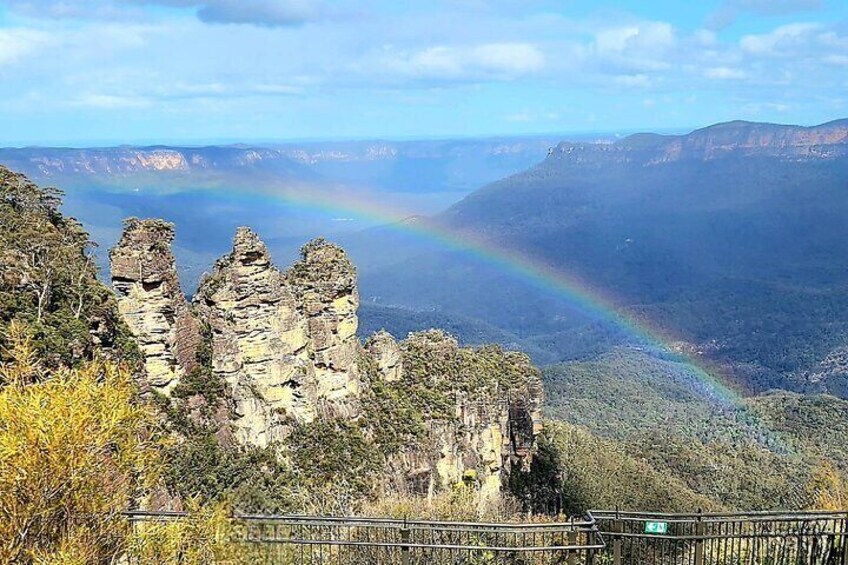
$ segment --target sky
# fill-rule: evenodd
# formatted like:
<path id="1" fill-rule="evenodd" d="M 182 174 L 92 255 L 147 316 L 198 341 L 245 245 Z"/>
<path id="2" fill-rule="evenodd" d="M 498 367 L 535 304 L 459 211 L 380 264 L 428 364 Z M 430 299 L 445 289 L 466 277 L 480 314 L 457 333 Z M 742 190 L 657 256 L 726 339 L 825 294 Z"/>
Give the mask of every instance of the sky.
<path id="1" fill-rule="evenodd" d="M 140 143 L 193 143 L 319 139 L 415 138 L 683 130 L 735 119 L 811 125 L 848 116 L 848 3 L 844 0 L 652 0 L 641 1 L 525 0 L 332 1 L 324 0 L 0 0 L 0 145 L 104 145 Z"/>

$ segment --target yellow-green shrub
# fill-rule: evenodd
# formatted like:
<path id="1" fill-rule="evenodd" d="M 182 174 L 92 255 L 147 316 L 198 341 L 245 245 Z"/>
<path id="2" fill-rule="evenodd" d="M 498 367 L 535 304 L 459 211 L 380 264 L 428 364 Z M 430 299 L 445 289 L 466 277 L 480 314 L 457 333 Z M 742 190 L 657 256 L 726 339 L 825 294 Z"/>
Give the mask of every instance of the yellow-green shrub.
<path id="1" fill-rule="evenodd" d="M 125 532 L 124 522 L 116 516 L 144 493 L 143 487 L 155 478 L 157 467 L 157 451 L 151 434 L 152 413 L 133 401 L 134 389 L 131 374 L 112 363 L 95 361 L 74 369 L 43 369 L 37 358 L 32 340 L 21 325 L 13 322 L 8 331 L 8 364 L 0 366 L 0 563 L 96 563 L 119 552 Z"/>
<path id="2" fill-rule="evenodd" d="M 182 565 L 232 565 L 253 563 L 255 557 L 248 546 L 242 543 L 243 536 L 231 519 L 228 505 L 220 503 L 203 508 L 197 501 L 188 501 L 188 517 L 163 521 L 144 521 L 135 523 L 127 548 L 127 555 L 130 563 L 146 564 L 151 563 L 163 564 L 178 563 Z"/>

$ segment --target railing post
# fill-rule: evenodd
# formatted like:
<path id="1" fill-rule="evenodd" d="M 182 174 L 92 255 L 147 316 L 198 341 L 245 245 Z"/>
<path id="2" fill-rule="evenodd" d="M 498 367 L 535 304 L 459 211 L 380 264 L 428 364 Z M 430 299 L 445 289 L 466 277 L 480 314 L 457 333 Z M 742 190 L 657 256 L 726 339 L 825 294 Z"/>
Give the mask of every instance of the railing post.
<path id="1" fill-rule="evenodd" d="M 840 565 L 848 565 L 848 517 L 841 519 L 841 540 L 842 544 L 841 559 Z"/>
<path id="2" fill-rule="evenodd" d="M 401 565 L 409 565 L 410 561 L 410 548 L 408 545 L 410 541 L 410 531 L 407 524 L 407 520 L 408 519 L 404 518 L 404 525 L 401 531 L 401 542 L 404 544 L 401 548 Z"/>
<path id="3" fill-rule="evenodd" d="M 620 519 L 620 515 L 617 507 L 616 512 L 616 518 L 613 524 L 613 565 L 621 565 L 622 555 L 622 538 L 620 534 L 623 532 L 623 525 Z"/>
<path id="4" fill-rule="evenodd" d="M 702 513 L 702 509 L 699 508 L 696 520 L 696 535 L 694 563 L 696 565 L 703 565 L 704 561 L 704 541 L 703 537 L 705 532 Z"/>
<path id="5" fill-rule="evenodd" d="M 577 545 L 577 533 L 574 526 L 574 516 L 571 519 L 571 526 L 570 530 L 567 535 L 568 545 L 573 547 Z M 577 565 L 577 557 L 578 557 L 576 549 L 570 548 L 568 552 L 567 565 Z"/>

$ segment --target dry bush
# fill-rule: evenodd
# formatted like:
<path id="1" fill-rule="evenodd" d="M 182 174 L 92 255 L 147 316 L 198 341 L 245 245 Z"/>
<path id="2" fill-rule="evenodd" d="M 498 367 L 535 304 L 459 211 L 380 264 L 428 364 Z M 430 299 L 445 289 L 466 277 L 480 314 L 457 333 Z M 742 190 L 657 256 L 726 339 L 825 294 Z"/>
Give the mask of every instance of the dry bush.
<path id="1" fill-rule="evenodd" d="M 807 486 L 808 496 L 811 501 L 810 507 L 812 510 L 843 511 L 848 505 L 848 484 L 839 469 L 831 462 L 823 459 L 814 469 L 810 481 Z"/>
<path id="2" fill-rule="evenodd" d="M 23 326 L 13 322 L 8 331 L 8 364 L 0 366 L 0 528 L 0 563 L 98 563 L 110 558 L 120 550 L 126 531 L 124 522 L 118 516 L 156 477 L 158 455 L 154 440 L 149 433 L 153 419 L 150 410 L 134 402 L 134 388 L 131 374 L 112 363 L 96 361 L 75 369 L 44 370 L 38 360 L 32 340 Z"/>
<path id="3" fill-rule="evenodd" d="M 522 520 L 527 517 L 520 514 L 519 505 L 505 495 L 493 498 L 482 497 L 479 491 L 464 485 L 457 485 L 450 489 L 427 498 L 403 494 L 385 495 L 374 501 L 365 504 L 358 513 L 363 516 L 386 517 L 400 519 L 406 518 L 413 519 L 443 521 L 471 521 L 496 522 Z"/>

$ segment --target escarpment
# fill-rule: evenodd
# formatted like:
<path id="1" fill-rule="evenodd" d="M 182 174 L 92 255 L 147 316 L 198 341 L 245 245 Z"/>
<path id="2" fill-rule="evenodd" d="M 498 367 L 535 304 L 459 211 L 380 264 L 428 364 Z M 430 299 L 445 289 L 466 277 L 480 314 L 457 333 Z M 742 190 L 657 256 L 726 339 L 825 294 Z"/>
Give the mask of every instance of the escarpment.
<path id="1" fill-rule="evenodd" d="M 121 313 L 138 340 L 145 362 L 145 381 L 167 397 L 196 364 L 224 386 L 226 436 L 245 447 L 274 449 L 283 460 L 296 457 L 300 439 L 311 430 L 360 436 L 380 463 L 371 472 L 382 489 L 427 495 L 459 483 L 474 485 L 486 495 L 497 495 L 508 473 L 529 468 L 540 426 L 542 392 L 539 375 L 526 356 L 492 346 L 477 349 L 461 348 L 453 338 L 437 330 L 413 334 L 401 342 L 381 331 L 362 344 L 356 336 L 359 301 L 355 269 L 342 249 L 319 238 L 303 247 L 300 260 L 283 272 L 274 267 L 266 245 L 248 227 L 237 230 L 232 249 L 203 279 L 190 307 L 180 289 L 170 245 L 174 235 L 171 225 L 155 220 L 128 220 L 122 239 L 111 253 L 113 282 Z"/>

